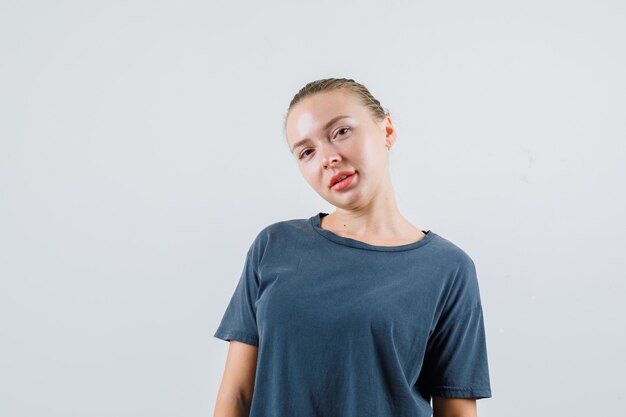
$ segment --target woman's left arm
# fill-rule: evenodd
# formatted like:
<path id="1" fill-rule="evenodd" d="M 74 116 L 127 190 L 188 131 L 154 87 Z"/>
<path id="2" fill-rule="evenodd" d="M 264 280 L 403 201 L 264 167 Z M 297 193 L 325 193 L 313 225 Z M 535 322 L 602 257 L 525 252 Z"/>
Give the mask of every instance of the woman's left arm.
<path id="1" fill-rule="evenodd" d="M 477 417 L 476 400 L 475 398 L 453 398 L 439 397 L 433 396 L 433 417 Z"/>

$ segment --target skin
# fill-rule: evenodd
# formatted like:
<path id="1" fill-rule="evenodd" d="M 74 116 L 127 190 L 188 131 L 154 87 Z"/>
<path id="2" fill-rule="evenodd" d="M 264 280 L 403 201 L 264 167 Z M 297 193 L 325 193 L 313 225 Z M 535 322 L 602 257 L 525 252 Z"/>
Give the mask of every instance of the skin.
<path id="1" fill-rule="evenodd" d="M 335 211 L 322 219 L 322 227 L 342 236 L 381 246 L 395 246 L 414 242 L 426 236 L 421 230 L 413 225 L 399 212 L 389 174 L 388 151 L 395 144 L 397 133 L 389 115 L 378 121 L 353 92 L 343 90 L 336 90 L 307 97 L 294 106 L 289 113 L 284 127 L 290 151 L 297 142 L 307 139 L 304 145 L 294 149 L 292 154 L 304 179 L 323 198 L 335 207 Z M 225 368 L 216 403 L 214 417 L 248 416 L 253 393 L 258 350 L 255 346 L 231 340 Z M 476 417 L 476 400 L 472 398 L 455 398 L 433 397 L 433 417 Z M 330 190 L 329 181 L 332 176 L 342 170 L 353 171 L 357 173 L 350 186 L 340 191 Z M 346 115 L 350 117 L 336 121 L 325 129 L 324 124 L 338 115 Z"/>
<path id="2" fill-rule="evenodd" d="M 346 90 L 335 90 L 329 92 L 317 93 L 302 100 L 290 110 L 285 127 L 288 145 L 300 171 L 306 181 L 321 197 L 334 206 L 336 210 L 323 218 L 321 226 L 342 236 L 381 246 L 394 246 L 414 242 L 426 236 L 421 230 L 410 223 L 399 211 L 389 173 L 388 160 L 388 151 L 395 144 L 397 133 L 389 115 L 382 120 L 375 120 L 370 110 L 362 104 L 356 94 Z M 357 172 L 350 186 L 339 191 L 332 190 L 328 184 L 332 176 L 344 170 Z M 346 115 L 350 117 L 339 120 L 324 129 L 325 124 L 338 115 Z M 304 139 L 308 139 L 304 145 L 292 148 Z"/>
<path id="3" fill-rule="evenodd" d="M 215 403 L 214 417 L 245 417 L 249 416 L 250 408 L 253 392 L 257 361 L 258 347 L 230 339 L 229 346 L 224 372 Z"/>

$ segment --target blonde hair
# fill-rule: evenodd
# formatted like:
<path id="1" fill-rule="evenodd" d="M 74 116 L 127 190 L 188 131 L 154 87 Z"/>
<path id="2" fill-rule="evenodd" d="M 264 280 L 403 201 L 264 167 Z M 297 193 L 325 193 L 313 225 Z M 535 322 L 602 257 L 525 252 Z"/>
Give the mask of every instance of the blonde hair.
<path id="1" fill-rule="evenodd" d="M 375 120 L 380 121 L 390 114 L 388 109 L 382 107 L 381 103 L 375 98 L 365 86 L 351 79 L 343 78 L 327 78 L 310 82 L 300 89 L 290 102 L 288 109 L 283 122 L 283 131 L 286 137 L 286 123 L 291 110 L 299 102 L 306 97 L 319 93 L 341 89 L 345 89 L 354 93 L 358 96 L 364 106 L 368 108 Z"/>

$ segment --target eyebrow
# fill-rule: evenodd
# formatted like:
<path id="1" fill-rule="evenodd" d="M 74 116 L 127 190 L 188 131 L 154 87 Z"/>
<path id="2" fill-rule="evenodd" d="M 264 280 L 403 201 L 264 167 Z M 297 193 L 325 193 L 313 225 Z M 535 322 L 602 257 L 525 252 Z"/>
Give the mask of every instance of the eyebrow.
<path id="1" fill-rule="evenodd" d="M 347 115 L 340 115 L 333 118 L 329 121 L 323 126 L 323 130 L 325 130 L 329 128 L 332 124 L 341 119 L 344 118 L 351 117 Z M 291 150 L 292 154 L 293 153 L 295 149 L 301 146 L 305 143 L 310 140 L 309 138 L 305 138 L 295 143 Z"/>

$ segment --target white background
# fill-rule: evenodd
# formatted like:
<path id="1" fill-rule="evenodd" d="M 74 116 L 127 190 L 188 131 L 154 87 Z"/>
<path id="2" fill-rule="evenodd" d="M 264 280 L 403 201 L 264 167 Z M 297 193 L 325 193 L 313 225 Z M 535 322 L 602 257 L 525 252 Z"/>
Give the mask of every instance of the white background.
<path id="1" fill-rule="evenodd" d="M 211 416 L 229 344 L 212 336 L 240 275 L 246 250 L 259 230 L 271 223 L 333 210 L 304 182 L 282 136 L 282 120 L 292 96 L 307 82 L 325 77 L 348 77 L 365 84 L 390 112 L 400 134 L 390 156 L 392 176 L 402 213 L 417 226 L 440 234 L 464 249 L 476 262 L 484 310 L 493 398 L 478 401 L 479 416 L 622 416 L 626 373 L 624 325 L 625 310 L 626 186 L 626 4 L 622 1 L 361 1 L 357 2 L 107 1 L 0 1 L 0 415 L 7 417 Z"/>

